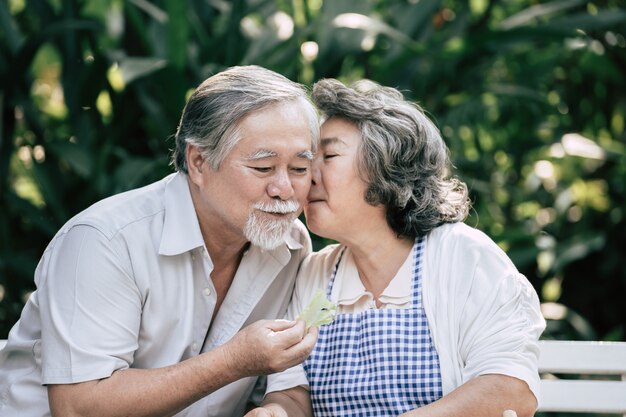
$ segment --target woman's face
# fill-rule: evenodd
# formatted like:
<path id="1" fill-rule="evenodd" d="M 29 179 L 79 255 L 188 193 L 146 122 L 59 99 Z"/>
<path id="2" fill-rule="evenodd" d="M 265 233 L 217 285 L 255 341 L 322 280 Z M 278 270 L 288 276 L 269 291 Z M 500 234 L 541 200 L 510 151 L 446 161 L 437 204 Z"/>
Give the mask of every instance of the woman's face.
<path id="1" fill-rule="evenodd" d="M 346 119 L 334 117 L 327 120 L 321 127 L 320 145 L 312 165 L 312 184 L 304 209 L 308 227 L 314 234 L 342 242 L 350 241 L 359 233 L 364 232 L 375 213 L 380 217 L 381 208 L 374 207 L 366 203 L 364 198 L 367 185 L 359 175 L 357 169 L 357 151 L 362 137 L 356 125 Z"/>

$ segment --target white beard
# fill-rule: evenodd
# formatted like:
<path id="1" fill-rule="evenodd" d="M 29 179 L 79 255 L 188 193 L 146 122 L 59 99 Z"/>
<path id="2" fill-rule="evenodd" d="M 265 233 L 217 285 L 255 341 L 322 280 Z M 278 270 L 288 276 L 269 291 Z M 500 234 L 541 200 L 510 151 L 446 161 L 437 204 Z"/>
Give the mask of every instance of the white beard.
<path id="1" fill-rule="evenodd" d="M 264 250 L 271 250 L 275 249 L 282 244 L 292 227 L 295 216 L 299 208 L 299 204 L 293 201 L 277 201 L 270 204 L 257 203 L 248 218 L 243 231 L 246 238 L 254 245 L 258 246 Z M 278 220 L 280 219 L 261 218 L 255 214 L 255 210 L 271 213 L 293 213 L 293 218 Z"/>

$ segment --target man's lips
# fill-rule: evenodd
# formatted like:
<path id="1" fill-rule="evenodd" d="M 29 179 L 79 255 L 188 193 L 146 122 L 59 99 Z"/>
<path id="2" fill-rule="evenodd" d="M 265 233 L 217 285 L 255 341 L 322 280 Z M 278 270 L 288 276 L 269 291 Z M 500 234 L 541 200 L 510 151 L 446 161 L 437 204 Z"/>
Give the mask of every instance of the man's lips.
<path id="1" fill-rule="evenodd" d="M 294 217 L 296 213 L 294 212 L 280 213 L 282 212 L 276 212 L 262 211 L 264 214 L 272 216 L 272 217 L 281 218 L 281 219 Z"/>

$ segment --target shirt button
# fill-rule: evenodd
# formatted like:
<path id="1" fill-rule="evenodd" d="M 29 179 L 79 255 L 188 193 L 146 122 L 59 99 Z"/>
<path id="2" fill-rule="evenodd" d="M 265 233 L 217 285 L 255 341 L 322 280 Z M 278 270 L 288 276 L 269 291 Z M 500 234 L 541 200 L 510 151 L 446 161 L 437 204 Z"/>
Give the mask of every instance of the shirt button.
<path id="1" fill-rule="evenodd" d="M 195 351 L 199 348 L 198 347 L 197 343 L 193 343 L 192 346 L 192 350 Z"/>
<path id="2" fill-rule="evenodd" d="M 207 287 L 205 288 L 204 288 L 203 292 L 205 296 L 210 296 L 211 294 L 211 289 Z"/>

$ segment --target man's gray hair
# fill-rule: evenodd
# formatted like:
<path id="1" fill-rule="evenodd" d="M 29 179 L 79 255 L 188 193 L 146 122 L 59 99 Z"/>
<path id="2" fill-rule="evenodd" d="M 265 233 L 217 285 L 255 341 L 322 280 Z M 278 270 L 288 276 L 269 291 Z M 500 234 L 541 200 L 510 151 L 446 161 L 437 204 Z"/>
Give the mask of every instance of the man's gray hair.
<path id="1" fill-rule="evenodd" d="M 436 126 L 425 114 L 421 107 L 404 99 L 402 93 L 392 87 L 385 87 L 369 80 L 360 80 L 348 87 L 334 79 L 324 79 L 314 84 L 312 96 L 314 102 L 321 111 L 323 118 L 340 117 L 352 122 L 360 130 L 361 138 L 357 154 L 357 168 L 362 179 L 368 184 L 364 198 L 371 205 L 383 205 L 386 209 L 387 222 L 398 236 L 413 238 L 424 235 L 441 224 L 462 221 L 467 217 L 470 206 L 466 184 L 455 178 L 449 178 L 451 165 L 447 148 Z"/>
<path id="2" fill-rule="evenodd" d="M 240 121 L 251 113 L 279 103 L 291 102 L 302 107 L 309 122 L 312 141 L 312 151 L 315 152 L 319 135 L 319 123 L 317 111 L 308 98 L 307 91 L 304 87 L 271 70 L 252 65 L 229 68 L 208 78 L 193 93 L 185 105 L 175 138 L 176 144 L 171 160 L 177 171 L 188 172 L 185 154 L 187 145 L 196 146 L 213 169 L 218 169 L 221 163 L 241 138 L 237 128 Z"/>

